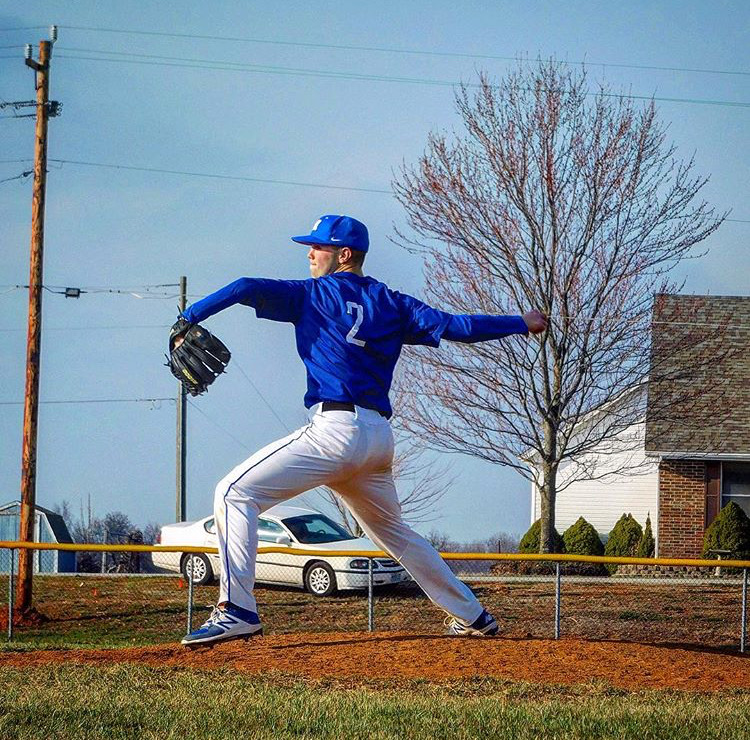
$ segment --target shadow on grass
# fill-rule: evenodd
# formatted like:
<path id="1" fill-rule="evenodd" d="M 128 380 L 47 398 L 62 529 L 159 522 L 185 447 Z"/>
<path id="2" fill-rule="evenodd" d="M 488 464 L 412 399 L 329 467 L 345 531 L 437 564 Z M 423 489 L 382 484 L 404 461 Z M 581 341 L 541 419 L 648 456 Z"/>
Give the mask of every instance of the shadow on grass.
<path id="1" fill-rule="evenodd" d="M 362 638 L 350 638 L 339 640 L 334 640 L 322 638 L 320 640 L 314 639 L 276 646 L 270 646 L 271 650 L 285 650 L 291 648 L 313 647 L 318 646 L 322 647 L 379 643 L 404 643 L 415 642 L 452 640 L 480 639 L 478 638 L 467 638 L 450 635 L 418 632 L 412 634 L 386 635 L 377 635 L 377 633 L 363 633 Z M 534 641 L 538 641 L 543 638 L 526 636 L 522 637 L 483 637 L 481 641 L 493 642 L 520 643 Z"/>
<path id="2" fill-rule="evenodd" d="M 47 616 L 46 626 L 58 624 L 121 619 L 131 619 L 135 617 L 140 618 L 146 616 L 173 615 L 183 615 L 186 611 L 186 607 L 173 607 L 149 608 L 140 608 L 136 613 L 132 610 L 128 611 L 97 613 L 93 613 L 71 617 L 59 617 Z"/>
<path id="3" fill-rule="evenodd" d="M 582 642 L 611 643 L 622 645 L 624 650 L 629 646 L 638 645 L 660 648 L 680 650 L 694 653 L 705 654 L 717 654 L 746 659 L 750 658 L 750 652 L 741 653 L 738 644 L 727 644 L 716 646 L 711 646 L 703 644 L 669 641 L 647 640 L 627 640 L 611 638 L 600 638 L 589 640 L 577 637 L 573 638 Z"/>
<path id="4" fill-rule="evenodd" d="M 571 639 L 585 643 L 607 643 L 621 645 L 623 652 L 627 652 L 627 648 L 637 645 L 669 649 L 676 649 L 699 654 L 715 654 L 746 659 L 750 658 L 750 653 L 740 653 L 737 645 L 708 646 L 689 643 L 649 641 L 639 641 L 611 639 L 601 639 L 563 638 L 558 641 L 529 635 L 525 636 L 482 638 L 495 643 L 554 642 L 560 642 L 562 646 L 566 640 Z M 404 643 L 422 641 L 469 639 L 449 635 L 416 632 L 406 635 L 379 635 L 372 633 L 363 633 L 362 638 L 350 638 L 339 640 L 324 639 L 308 639 L 300 642 L 271 647 L 272 650 L 285 650 L 291 648 L 339 646 L 369 643 Z"/>

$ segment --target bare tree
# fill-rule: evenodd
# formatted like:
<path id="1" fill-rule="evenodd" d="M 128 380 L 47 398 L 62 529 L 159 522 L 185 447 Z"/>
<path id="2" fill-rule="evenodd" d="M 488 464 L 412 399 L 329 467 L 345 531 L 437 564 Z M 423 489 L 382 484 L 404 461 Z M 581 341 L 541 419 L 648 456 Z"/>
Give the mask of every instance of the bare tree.
<path id="1" fill-rule="evenodd" d="M 127 515 L 119 511 L 109 512 L 102 519 L 93 515 L 89 498 L 88 507 L 85 513 L 81 502 L 80 518 L 74 519 L 69 503 L 64 499 L 61 504 L 55 505 L 54 510 L 65 518 L 68 524 L 73 542 L 80 544 L 144 544 L 144 537 L 140 530 L 135 527 Z M 120 572 L 138 572 L 140 568 L 140 555 L 136 553 L 96 553 L 84 550 L 76 552 L 77 568 L 78 572 L 103 572 L 107 570 L 116 570 Z M 155 526 L 158 533 L 158 525 L 149 525 L 153 530 Z"/>
<path id="2" fill-rule="evenodd" d="M 148 522 L 143 529 L 143 536 L 144 544 L 151 545 L 157 544 L 160 536 L 161 528 L 160 524 L 153 522 Z"/>
<path id="3" fill-rule="evenodd" d="M 425 538 L 434 548 L 440 552 L 452 552 L 457 551 L 459 543 L 453 540 L 447 532 L 433 528 L 427 534 Z"/>
<path id="4" fill-rule="evenodd" d="M 465 542 L 455 541 L 445 532 L 433 528 L 425 537 L 436 550 L 443 552 L 497 552 L 510 553 L 517 552 L 520 540 L 518 535 L 504 531 L 500 531 L 483 539 Z"/>
<path id="5" fill-rule="evenodd" d="M 70 502 L 64 498 L 61 502 L 57 502 L 53 505 L 52 510 L 56 514 L 60 515 L 68 526 L 72 525 L 73 520 L 73 516 Z"/>
<path id="6" fill-rule="evenodd" d="M 495 85 L 482 73 L 478 86 L 460 86 L 455 98 L 464 131 L 451 135 L 431 133 L 425 152 L 414 167 L 404 166 L 393 184 L 398 199 L 406 211 L 410 232 L 397 231 L 397 242 L 425 257 L 426 301 L 456 313 L 502 314 L 537 308 L 551 317 L 548 331 L 536 338 L 513 337 L 499 342 L 445 345 L 440 351 L 406 348 L 407 371 L 398 375 L 404 400 L 400 423 L 435 449 L 465 453 L 514 468 L 539 486 L 542 518 L 541 552 L 551 551 L 557 485 L 613 474 L 613 470 L 596 471 L 594 453 L 606 445 L 628 445 L 633 425 L 643 422 L 647 398 L 645 379 L 668 371 L 679 396 L 679 374 L 691 374 L 696 367 L 658 367 L 659 353 L 650 359 L 650 334 L 654 296 L 679 289 L 668 274 L 724 220 L 697 197 L 707 180 L 693 175 L 694 160 L 679 163 L 652 102 L 642 105 L 602 87 L 590 95 L 585 68 L 576 71 L 552 61 L 520 65 Z M 699 327 L 680 335 L 681 345 L 705 343 L 708 334 Z M 669 318 L 689 327 L 689 318 L 673 315 Z M 670 403 L 690 401 L 672 396 Z"/>
<path id="7" fill-rule="evenodd" d="M 128 515 L 120 511 L 107 512 L 103 520 L 105 532 L 105 543 L 120 544 L 127 539 L 129 533 L 135 529 Z"/>
<path id="8" fill-rule="evenodd" d="M 436 464 L 434 460 L 425 459 L 424 455 L 426 448 L 417 442 L 401 440 L 397 445 L 393 463 L 393 476 L 400 490 L 404 492 L 400 500 L 403 518 L 413 524 L 430 522 L 437 518 L 435 507 L 451 485 L 454 479 L 449 473 L 447 467 Z M 332 489 L 325 487 L 318 494 L 333 507 L 341 524 L 353 535 L 358 537 L 363 535 L 363 531 L 358 523 L 337 493 Z"/>

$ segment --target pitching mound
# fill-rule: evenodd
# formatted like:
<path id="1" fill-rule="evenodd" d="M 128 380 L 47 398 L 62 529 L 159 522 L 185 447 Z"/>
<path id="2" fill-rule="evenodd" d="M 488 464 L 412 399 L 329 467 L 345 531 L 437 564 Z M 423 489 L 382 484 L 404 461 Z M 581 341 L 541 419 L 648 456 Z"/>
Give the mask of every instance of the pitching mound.
<path id="1" fill-rule="evenodd" d="M 326 633 L 277 635 L 189 650 L 173 644 L 142 648 L 95 650 L 52 650 L 16 653 L 0 653 L 0 666 L 28 667 L 49 664 L 76 662 L 89 664 L 134 663 L 159 667 L 206 669 L 226 668 L 235 671 L 258 673 L 274 670 L 314 678 L 324 677 L 381 679 L 420 678 L 434 681 L 485 676 L 535 683 L 578 684 L 597 679 L 623 689 L 670 688 L 694 691 L 712 691 L 728 688 L 750 689 L 750 661 L 739 653 L 680 646 L 585 641 L 576 639 L 551 640 L 494 638 L 474 639 L 424 635 L 400 632 L 370 633 Z"/>

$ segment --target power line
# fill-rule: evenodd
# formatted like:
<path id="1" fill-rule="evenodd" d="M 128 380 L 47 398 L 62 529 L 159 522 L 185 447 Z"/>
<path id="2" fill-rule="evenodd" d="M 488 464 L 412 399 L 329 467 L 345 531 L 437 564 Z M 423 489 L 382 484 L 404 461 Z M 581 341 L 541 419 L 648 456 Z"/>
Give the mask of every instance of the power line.
<path id="1" fill-rule="evenodd" d="M 59 159 L 48 159 L 49 162 L 82 166 L 129 170 L 156 173 L 241 181 L 299 186 L 306 187 L 323 188 L 393 195 L 393 190 L 378 188 L 362 188 L 339 186 L 320 183 L 308 183 L 304 182 L 240 176 L 225 175 L 214 173 L 204 173 L 188 171 L 144 167 L 95 162 Z M 28 158 L 7 160 L 0 159 L 0 164 L 11 163 L 22 163 L 32 161 Z M 750 219 L 732 219 L 726 218 L 724 222 L 743 223 L 750 223 Z M 151 286 L 154 287 L 176 287 L 176 284 L 166 284 L 162 286 Z M 15 287 L 29 287 L 27 286 L 11 286 Z"/>
<path id="2" fill-rule="evenodd" d="M 524 61 L 516 56 L 481 54 L 462 52 L 452 52 L 391 47 L 331 44 L 315 42 L 287 41 L 255 38 L 189 34 L 80 26 L 66 26 L 60 27 L 71 30 L 187 39 L 200 40 L 212 40 L 245 43 L 253 43 L 270 45 L 355 51 L 379 52 L 438 57 L 476 59 L 503 61 Z M 570 66 L 587 65 L 593 67 L 627 68 L 649 70 L 746 76 L 750 76 L 750 72 L 686 67 L 588 61 L 584 60 L 571 62 L 563 61 L 558 63 Z M 541 61 L 541 57 L 536 57 L 534 61 Z"/>
<path id="3" fill-rule="evenodd" d="M 44 327 L 44 331 L 70 331 L 109 330 L 152 329 L 163 329 L 170 328 L 171 325 L 167 324 L 163 325 L 117 325 L 77 326 L 55 327 Z M 6 333 L 13 332 L 26 332 L 27 328 L 0 328 L 0 332 Z"/>
<path id="4" fill-rule="evenodd" d="M 234 357 L 234 363 L 237 368 L 271 412 L 287 433 L 291 433 L 291 431 L 262 393 L 237 361 L 236 357 Z"/>
<path id="5" fill-rule="evenodd" d="M 80 289 L 89 292 L 94 292 L 104 290 L 111 290 L 118 289 L 128 291 L 148 291 L 157 288 L 179 287 L 178 283 L 167 283 L 165 284 L 122 285 L 110 285 L 80 286 Z M 0 289 L 9 287 L 16 288 L 27 288 L 30 286 L 17 284 L 13 285 L 0 285 Z M 61 288 L 62 286 L 48 284 L 44 287 L 53 288 Z"/>
<path id="6" fill-rule="evenodd" d="M 126 59 L 82 56 L 63 53 L 59 53 L 55 56 L 65 59 L 86 60 L 99 62 L 104 61 L 145 65 L 184 68 L 232 71 L 295 76 L 374 81 L 399 82 L 438 86 L 447 86 L 452 87 L 456 85 L 455 81 L 433 80 L 418 78 L 398 77 L 323 70 L 313 70 L 301 68 L 290 68 L 268 65 L 257 65 L 227 61 L 197 60 L 176 58 L 172 61 L 152 61 L 145 59 Z M 169 60 L 168 56 L 162 59 Z"/>
<path id="7" fill-rule="evenodd" d="M 252 451 L 246 444 L 239 439 L 231 432 L 217 422 L 202 410 L 198 405 L 188 398 L 186 402 L 207 419 L 210 423 L 228 436 L 247 451 Z"/>
<path id="8" fill-rule="evenodd" d="M 156 325 L 100 325 L 53 327 L 45 327 L 45 331 L 90 330 L 146 329 L 163 329 L 170 328 L 172 324 L 160 324 Z M 736 322 L 731 326 L 726 327 L 722 323 L 699 322 L 687 322 L 668 320 L 656 320 L 649 323 L 678 326 L 707 326 L 715 328 L 726 328 L 732 330 L 747 330 L 750 325 L 742 322 Z M 235 356 L 234 364 L 281 425 L 288 431 L 290 431 L 288 427 L 239 363 Z M 549 318 L 588 321 L 593 317 L 580 315 L 570 316 L 559 314 L 551 314 Z M 99 289 L 90 289 L 81 292 L 122 293 L 130 295 L 135 295 L 128 291 L 121 291 L 104 288 Z M 0 294 L 13 290 L 28 288 L 28 285 L 0 285 L 0 289 L 6 288 Z M 7 332 L 26 331 L 26 328 L 0 328 L 0 332 Z M 198 294 L 189 294 L 188 297 L 195 298 L 202 298 L 206 296 L 203 292 Z M 172 284 L 163 284 L 168 286 Z"/>
<path id="9" fill-rule="evenodd" d="M 56 159 L 49 159 L 48 161 L 64 164 L 125 170 L 178 175 L 216 179 L 271 184 L 276 184 L 327 189 L 361 192 L 392 194 L 391 190 L 368 188 L 352 187 L 295 181 L 259 178 L 243 176 L 222 175 L 213 173 L 187 171 L 104 163 L 74 160 Z"/>
<path id="10" fill-rule="evenodd" d="M 40 401 L 41 404 L 87 404 L 110 403 L 142 403 L 172 402 L 176 401 L 174 397 L 163 397 L 161 398 L 120 398 L 98 399 L 86 399 L 56 400 Z M 17 405 L 23 405 L 25 401 L 0 401 L 0 406 Z"/>
<path id="11" fill-rule="evenodd" d="M 306 187 L 323 188 L 393 195 L 393 191 L 388 189 L 347 187 L 326 184 L 270 179 L 255 178 L 240 176 L 223 175 L 214 173 L 207 173 L 144 167 L 106 163 L 58 159 L 51 159 L 47 161 L 63 164 L 139 171 L 146 172 L 210 178 L 263 183 L 290 185 Z M 737 223 L 750 223 L 750 219 L 725 219 L 725 221 Z"/>
<path id="12" fill-rule="evenodd" d="M 179 293 L 156 292 L 148 290 L 135 291 L 137 290 L 101 288 L 85 288 L 43 285 L 42 289 L 52 294 L 63 295 L 70 298 L 77 298 L 83 294 L 107 294 L 128 295 L 143 300 L 167 300 L 179 298 Z M 28 289 L 29 285 L 16 284 L 18 285 L 0 286 L 0 288 L 7 288 L 0 295 L 11 292 L 15 290 Z M 199 294 L 188 294 L 190 298 L 203 297 Z M 71 291 L 75 293 L 71 295 Z"/>
<path id="13" fill-rule="evenodd" d="M 180 296 L 179 294 L 162 292 L 158 293 L 147 291 L 138 292 L 130 290 L 110 289 L 103 288 L 101 289 L 92 289 L 74 288 L 81 294 L 100 294 L 105 293 L 110 294 L 129 295 L 141 299 L 151 299 L 160 300 L 173 299 Z M 47 286 L 43 286 L 44 290 L 56 294 L 67 295 L 68 288 L 59 287 L 55 288 Z"/>
<path id="14" fill-rule="evenodd" d="M 124 170 L 214 179 L 284 185 L 349 191 L 393 195 L 393 190 L 379 188 L 364 188 L 305 182 L 253 177 L 226 175 L 214 173 L 198 172 L 107 163 L 49 158 L 48 161 L 53 163 Z M 5 160 L 0 159 L 0 164 L 11 163 L 20 163 L 32 161 L 26 157 L 25 159 Z M 750 219 L 736 219 L 726 218 L 724 222 L 748 224 Z M 17 179 L 17 176 L 0 182 Z M 11 286 L 18 288 L 27 286 Z"/>
<path id="15" fill-rule="evenodd" d="M 0 183 L 11 182 L 9 181 L 19 180 L 27 177 L 33 174 L 33 170 L 29 170 L 21 173 L 21 174 L 8 178 L 0 179 Z"/>
<path id="16" fill-rule="evenodd" d="M 57 58 L 81 60 L 113 62 L 156 66 L 181 67 L 282 75 L 389 82 L 454 87 L 461 83 L 455 81 L 363 74 L 358 73 L 248 64 L 221 60 L 208 60 L 152 55 L 144 55 L 121 52 L 108 52 L 93 51 L 89 53 L 116 53 L 124 56 L 143 57 L 147 58 L 130 58 L 122 59 L 116 58 L 80 56 L 75 54 L 57 53 Z M 598 92 L 587 95 L 602 95 L 606 97 L 630 99 L 635 100 L 667 102 L 728 107 L 750 108 L 750 102 L 700 99 Z M 467 83 L 465 87 L 480 87 L 479 83 Z M 152 61 L 152 59 L 174 60 L 172 61 Z"/>

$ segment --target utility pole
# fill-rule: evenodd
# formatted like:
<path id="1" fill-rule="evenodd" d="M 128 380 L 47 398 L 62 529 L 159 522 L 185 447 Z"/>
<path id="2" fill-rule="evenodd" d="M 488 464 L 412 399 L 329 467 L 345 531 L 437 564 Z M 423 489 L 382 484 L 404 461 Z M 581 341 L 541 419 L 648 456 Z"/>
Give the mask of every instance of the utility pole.
<path id="1" fill-rule="evenodd" d="M 187 433 L 186 424 L 187 402 L 186 391 L 182 383 L 178 381 L 177 412 L 177 429 L 176 446 L 177 450 L 176 467 L 176 521 L 181 522 L 186 520 L 186 469 Z M 187 293 L 187 276 L 180 276 L 180 294 L 179 309 L 181 313 L 185 310 Z"/>
<path id="2" fill-rule="evenodd" d="M 19 540 L 31 542 L 34 538 L 38 405 L 41 339 L 44 225 L 47 157 L 47 135 L 49 111 L 49 71 L 53 44 L 57 37 L 57 28 L 52 26 L 50 41 L 39 41 L 39 62 L 31 59 L 31 46 L 27 46 L 25 64 L 35 71 L 35 84 L 37 93 L 34 172 L 30 260 L 28 334 L 22 455 L 21 503 L 19 533 Z M 20 548 L 15 611 L 19 618 L 30 612 L 32 600 L 33 551 Z"/>

